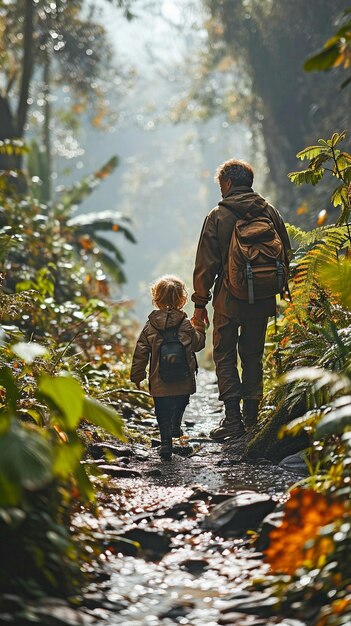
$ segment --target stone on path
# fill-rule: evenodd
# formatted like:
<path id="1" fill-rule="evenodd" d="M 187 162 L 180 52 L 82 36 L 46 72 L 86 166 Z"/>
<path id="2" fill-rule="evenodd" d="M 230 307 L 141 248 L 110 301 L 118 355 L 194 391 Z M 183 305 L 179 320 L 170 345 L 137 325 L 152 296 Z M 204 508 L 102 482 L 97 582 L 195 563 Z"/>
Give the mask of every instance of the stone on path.
<path id="1" fill-rule="evenodd" d="M 255 529 L 259 526 L 265 516 L 272 512 L 276 506 L 276 502 L 267 494 L 262 494 L 252 491 L 239 491 L 235 496 L 215 506 L 210 513 L 204 520 L 203 527 L 207 530 L 223 533 L 227 536 L 238 534 L 245 531 Z"/>
<path id="2" fill-rule="evenodd" d="M 309 472 L 306 463 L 306 451 L 301 451 L 286 457 L 280 461 L 278 465 L 285 470 L 293 472 L 303 476 L 308 476 Z"/>

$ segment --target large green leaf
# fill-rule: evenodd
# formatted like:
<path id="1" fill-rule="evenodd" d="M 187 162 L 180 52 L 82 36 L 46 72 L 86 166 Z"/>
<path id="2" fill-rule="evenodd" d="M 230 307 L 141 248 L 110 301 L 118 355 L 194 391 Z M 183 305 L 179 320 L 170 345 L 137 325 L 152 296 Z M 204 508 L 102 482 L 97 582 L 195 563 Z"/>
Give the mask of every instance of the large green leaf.
<path id="1" fill-rule="evenodd" d="M 101 427 L 122 440 L 125 439 L 122 419 L 116 412 L 116 411 L 94 399 L 85 396 L 83 404 L 84 417 L 89 421 L 96 425 Z"/>
<path id="2" fill-rule="evenodd" d="M 297 153 L 296 157 L 302 160 L 307 158 L 310 159 L 314 158 L 322 154 L 326 155 L 327 153 L 328 155 L 328 150 L 325 146 L 317 145 L 313 145 L 315 146 L 310 146 Z"/>
<path id="3" fill-rule="evenodd" d="M 17 496 L 17 501 L 22 487 L 31 490 L 36 490 L 41 488 L 48 484 L 53 478 L 52 467 L 53 456 L 51 444 L 42 433 L 19 424 L 16 419 L 12 419 L 9 430 L 5 434 L 0 437 L 0 475 L 2 479 L 2 483 L 10 484 Z"/>
<path id="4" fill-rule="evenodd" d="M 336 434 L 342 434 L 346 428 L 351 427 L 351 396 L 345 396 L 334 402 L 334 408 L 326 415 L 322 418 L 316 428 L 314 435 L 314 439 L 321 439 Z"/>
<path id="5" fill-rule="evenodd" d="M 351 283 L 351 257 L 345 257 L 338 260 L 333 260 L 326 264 L 323 264 L 318 270 L 318 275 L 322 286 L 328 289 L 336 296 L 343 306 L 347 308 L 351 311 L 351 291 L 350 287 Z"/>
<path id="6" fill-rule="evenodd" d="M 122 254 L 116 246 L 109 240 L 94 233 L 93 236 L 94 241 L 101 247 L 106 249 L 108 251 L 113 253 L 116 259 L 119 263 L 124 263 L 125 260 Z"/>
<path id="7" fill-rule="evenodd" d="M 63 478 L 67 478 L 71 474 L 75 473 L 82 457 L 84 449 L 84 447 L 75 432 L 69 433 L 67 443 L 61 442 L 55 446 L 54 455 L 53 471 L 55 475 Z"/>
<path id="8" fill-rule="evenodd" d="M 1 463 L 0 466 L 0 507 L 12 507 L 16 505 L 20 502 L 22 490 L 20 484 L 15 484 L 6 479 L 4 475 L 2 475 L 1 470 Z"/>
<path id="9" fill-rule="evenodd" d="M 83 405 L 84 393 L 82 388 L 78 381 L 69 376 L 60 376 L 54 377 L 45 375 L 40 378 L 38 387 L 41 394 L 50 400 L 60 412 L 64 425 L 67 430 L 74 430 L 77 426 L 83 414 Z"/>
<path id="10" fill-rule="evenodd" d="M 289 173 L 288 176 L 293 183 L 297 185 L 310 183 L 314 186 L 320 181 L 323 176 L 325 171 L 324 168 L 314 170 L 310 169 L 294 172 Z"/>
<path id="11" fill-rule="evenodd" d="M 77 466 L 75 476 L 81 495 L 85 497 L 85 499 L 93 503 L 95 499 L 95 493 L 94 488 L 84 467 L 81 464 Z"/>
<path id="12" fill-rule="evenodd" d="M 89 196 L 100 183 L 104 179 L 111 174 L 118 164 L 118 157 L 114 156 L 101 167 L 100 169 L 86 177 L 81 181 L 73 185 L 70 189 L 65 191 L 62 201 L 64 208 L 70 208 L 74 205 L 78 205 L 88 196 Z"/>
<path id="13" fill-rule="evenodd" d="M 123 219 L 122 213 L 105 210 L 105 211 L 85 213 L 81 214 L 69 219 L 67 223 L 68 226 L 73 227 L 82 228 L 83 232 L 84 232 L 85 227 L 92 227 L 96 230 L 111 230 L 114 224 L 119 224 L 119 220 Z"/>
<path id="14" fill-rule="evenodd" d="M 0 384 L 6 391 L 6 401 L 8 406 L 14 414 L 16 412 L 17 404 L 20 397 L 19 391 L 18 391 L 15 380 L 10 370 L 7 366 L 3 366 L 0 370 Z"/>
<path id="15" fill-rule="evenodd" d="M 336 44 L 324 48 L 322 51 L 307 59 L 303 66 L 305 71 L 317 71 L 326 70 L 331 68 L 338 57 L 340 53 L 339 46 Z"/>

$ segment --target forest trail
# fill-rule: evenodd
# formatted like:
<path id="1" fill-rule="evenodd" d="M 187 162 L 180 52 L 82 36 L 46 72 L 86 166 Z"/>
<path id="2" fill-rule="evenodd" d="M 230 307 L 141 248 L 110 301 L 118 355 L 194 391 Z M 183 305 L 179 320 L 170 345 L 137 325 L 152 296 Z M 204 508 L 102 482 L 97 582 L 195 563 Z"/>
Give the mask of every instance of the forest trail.
<path id="1" fill-rule="evenodd" d="M 252 490 L 270 495 L 277 502 L 283 499 L 286 489 L 299 478 L 269 464 L 243 462 L 238 450 L 210 441 L 206 434 L 220 417 L 217 396 L 217 388 L 213 373 L 200 371 L 197 394 L 192 398 L 184 419 L 190 444 L 194 451 L 188 458 L 175 453 L 171 462 L 160 462 L 156 448 L 148 448 L 139 444 L 128 446 L 128 456 L 120 457 L 118 461 L 95 461 L 105 466 L 109 475 L 100 494 L 100 518 L 95 529 L 104 539 L 105 552 L 101 556 L 104 571 L 107 575 L 105 581 L 91 585 L 85 596 L 87 616 L 95 618 L 92 623 L 115 625 L 155 626 L 177 624 L 196 626 L 224 624 L 235 624 L 239 626 L 271 626 L 278 624 L 294 626 L 302 623 L 295 620 L 283 620 L 278 617 L 270 618 L 270 600 L 250 587 L 250 579 L 259 578 L 267 569 L 248 534 L 229 530 L 212 532 L 204 522 L 213 506 L 239 491 Z M 150 416 L 142 421 L 135 415 L 130 417 L 130 427 L 137 420 L 140 429 L 154 436 L 155 419 Z M 139 550 L 132 544 L 121 541 L 120 537 L 141 543 Z M 136 476 L 123 477 L 123 467 Z M 189 446 L 175 448 L 184 454 L 189 450 Z M 238 605 L 249 604 L 248 615 Z M 87 521 L 84 515 L 78 525 Z"/>

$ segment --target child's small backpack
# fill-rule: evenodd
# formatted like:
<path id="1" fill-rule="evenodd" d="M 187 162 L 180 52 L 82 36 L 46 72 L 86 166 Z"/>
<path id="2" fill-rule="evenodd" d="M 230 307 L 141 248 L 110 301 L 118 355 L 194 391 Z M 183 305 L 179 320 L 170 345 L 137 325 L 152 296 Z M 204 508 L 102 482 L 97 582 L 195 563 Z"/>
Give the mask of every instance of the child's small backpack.
<path id="1" fill-rule="evenodd" d="M 158 328 L 158 332 L 164 337 L 160 347 L 159 366 L 159 375 L 162 381 L 166 383 L 170 383 L 181 382 L 189 378 L 190 374 L 189 366 L 185 346 L 179 341 L 178 332 L 181 321 L 178 325 L 162 330 Z"/>
<path id="2" fill-rule="evenodd" d="M 257 300 L 282 293 L 287 283 L 288 275 L 288 258 L 282 241 L 276 229 L 273 219 L 267 207 L 267 211 L 253 216 L 248 213 L 243 217 L 241 216 L 236 220 L 233 231 L 228 253 L 228 287 L 232 294 L 239 299 L 248 300 L 251 305 Z"/>

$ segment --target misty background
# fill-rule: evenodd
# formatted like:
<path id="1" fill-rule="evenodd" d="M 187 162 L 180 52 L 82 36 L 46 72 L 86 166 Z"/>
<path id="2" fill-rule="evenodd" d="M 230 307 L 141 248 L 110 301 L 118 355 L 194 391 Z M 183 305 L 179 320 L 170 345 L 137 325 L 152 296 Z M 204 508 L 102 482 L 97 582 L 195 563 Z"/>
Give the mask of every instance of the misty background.
<path id="1" fill-rule="evenodd" d="M 134 314 L 141 322 L 150 308 L 148 285 L 161 273 L 177 273 L 185 280 L 191 294 L 192 272 L 197 241 L 205 216 L 221 197 L 213 174 L 220 163 L 234 157 L 250 161 L 255 171 L 255 189 L 276 205 L 285 219 L 302 227 L 313 228 L 323 213 L 323 220 L 334 221 L 333 207 L 325 207 L 323 182 L 312 194 L 310 188 L 294 187 L 287 178 L 288 172 L 299 167 L 295 154 L 304 146 L 347 126 L 351 110 L 347 89 L 337 91 L 335 76 L 326 72 L 312 75 L 303 71 L 304 60 L 321 45 L 339 19 L 345 3 L 338 0 L 332 6 L 321 0 L 306 8 L 304 0 L 275 2 L 252 0 L 214 2 L 210 0 L 134 0 L 122 3 L 105 0 L 88 0 L 79 4 L 90 25 L 87 30 L 88 40 L 78 44 L 77 52 L 93 60 L 92 70 L 99 74 L 88 76 L 80 97 L 73 71 L 52 84 L 52 92 L 39 94 L 32 110 L 28 136 L 36 139 L 35 123 L 48 155 L 52 144 L 52 199 L 56 201 L 58 192 L 99 169 L 115 154 L 119 160 L 118 166 L 75 210 L 75 215 L 108 211 L 128 217 L 137 243 L 133 244 L 118 233 L 108 232 L 103 235 L 116 245 L 124 257 L 125 282 L 112 283 L 112 297 L 133 301 Z M 89 105 L 89 90 L 100 103 Z M 88 112 L 88 106 L 97 109 L 92 117 Z M 47 110 L 52 105 L 51 119 Z"/>
<path id="2" fill-rule="evenodd" d="M 234 157 L 250 160 L 256 169 L 256 189 L 265 194 L 264 180 L 265 166 L 262 155 L 255 153 L 251 145 L 252 131 L 242 123 L 229 125 L 222 114 L 204 121 L 173 122 L 171 112 L 175 102 L 189 89 L 190 78 L 186 67 L 186 57 L 201 46 L 204 35 L 201 25 L 204 16 L 201 2 L 186 3 L 166 1 L 160 3 L 159 15 L 142 13 L 129 23 L 119 11 L 102 1 L 99 19 L 106 30 L 113 45 L 116 65 L 130 78 L 130 86 L 118 96 L 111 90 L 110 99 L 111 106 L 116 112 L 116 122 L 107 130 L 95 130 L 87 121 L 82 124 L 79 134 L 79 144 L 84 153 L 72 158 L 71 172 L 65 177 L 72 180 L 96 169 L 114 154 L 119 158 L 119 166 L 85 202 L 78 212 L 112 210 L 130 217 L 137 244 L 119 238 L 118 245 L 125 258 L 126 284 L 119 287 L 119 296 L 133 299 L 135 315 L 141 320 L 151 309 L 148 286 L 161 273 L 176 273 L 185 279 L 191 295 L 192 270 L 197 241 L 205 216 L 221 197 L 214 179 L 215 168 L 224 160 Z"/>

